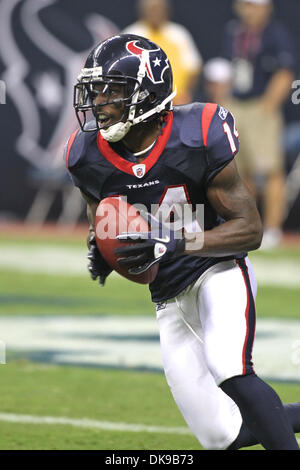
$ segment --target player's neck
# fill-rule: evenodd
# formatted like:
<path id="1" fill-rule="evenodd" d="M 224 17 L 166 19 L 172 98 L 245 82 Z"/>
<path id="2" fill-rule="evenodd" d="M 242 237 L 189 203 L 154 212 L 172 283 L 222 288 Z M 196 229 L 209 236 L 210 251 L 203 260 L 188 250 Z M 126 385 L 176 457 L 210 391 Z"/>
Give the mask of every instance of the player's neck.
<path id="1" fill-rule="evenodd" d="M 134 154 L 136 154 L 137 159 L 140 161 L 144 159 L 147 153 L 154 145 L 157 139 L 161 132 L 161 126 L 159 125 L 153 126 L 145 125 L 143 126 L 138 126 L 131 128 L 130 132 L 124 137 L 122 141 L 125 146 Z"/>

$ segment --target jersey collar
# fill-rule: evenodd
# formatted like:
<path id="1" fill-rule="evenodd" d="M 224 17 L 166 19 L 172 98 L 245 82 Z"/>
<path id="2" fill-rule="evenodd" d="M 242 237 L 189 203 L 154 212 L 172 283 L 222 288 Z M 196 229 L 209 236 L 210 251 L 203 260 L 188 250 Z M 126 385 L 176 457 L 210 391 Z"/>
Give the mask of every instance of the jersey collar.
<path id="1" fill-rule="evenodd" d="M 161 135 L 158 137 L 157 141 L 149 155 L 139 164 L 137 163 L 127 161 L 115 152 L 107 141 L 103 138 L 100 132 L 98 132 L 97 139 L 97 145 L 99 150 L 106 160 L 107 160 L 117 168 L 123 172 L 142 178 L 152 167 L 156 163 L 163 151 L 169 139 L 171 133 L 173 120 L 173 112 L 170 112 L 166 118 L 166 125 L 163 127 Z M 142 167 L 142 172 L 137 171 L 137 167 Z"/>

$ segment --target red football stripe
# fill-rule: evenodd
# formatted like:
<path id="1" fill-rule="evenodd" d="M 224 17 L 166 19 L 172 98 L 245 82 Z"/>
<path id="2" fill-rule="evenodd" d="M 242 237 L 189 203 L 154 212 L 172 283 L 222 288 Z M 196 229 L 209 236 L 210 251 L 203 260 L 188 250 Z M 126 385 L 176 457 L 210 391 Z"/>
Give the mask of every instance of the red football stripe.
<path id="1" fill-rule="evenodd" d="M 98 132 L 97 139 L 97 144 L 100 151 L 103 156 L 111 163 L 120 170 L 131 175 L 134 174 L 132 169 L 137 163 L 130 162 L 119 156 L 112 148 L 109 144 L 102 136 L 100 132 Z M 166 126 L 163 128 L 162 133 L 158 138 L 156 144 L 151 152 L 142 162 L 146 166 L 145 175 L 157 161 L 164 149 L 169 139 L 172 130 L 173 114 L 171 111 L 166 118 Z"/>
<path id="2" fill-rule="evenodd" d="M 79 130 L 79 127 L 70 137 L 68 142 L 66 158 L 66 165 L 68 169 L 68 166 L 69 156 L 72 145 Z"/>
<path id="3" fill-rule="evenodd" d="M 247 283 L 245 277 L 245 275 L 237 260 L 237 263 L 240 269 L 243 276 L 244 281 L 246 289 L 247 295 L 247 302 L 245 310 L 246 328 L 246 333 L 243 347 L 242 356 L 243 370 L 243 374 L 247 373 L 246 372 L 246 367 L 245 360 L 246 360 L 245 356 L 247 344 L 249 333 L 249 293 Z"/>
<path id="4" fill-rule="evenodd" d="M 203 140 L 204 146 L 207 146 L 207 138 L 210 125 L 214 114 L 217 108 L 217 104 L 211 103 L 207 103 L 204 108 L 202 114 L 202 128 Z"/>

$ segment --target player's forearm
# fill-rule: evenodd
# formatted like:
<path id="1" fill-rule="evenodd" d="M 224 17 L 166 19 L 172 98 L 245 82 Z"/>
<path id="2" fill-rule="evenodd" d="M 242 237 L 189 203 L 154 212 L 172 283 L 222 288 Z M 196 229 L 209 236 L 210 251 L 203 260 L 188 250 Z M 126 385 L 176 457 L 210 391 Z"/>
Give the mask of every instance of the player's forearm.
<path id="1" fill-rule="evenodd" d="M 243 219 L 232 219 L 210 230 L 198 234 L 192 233 L 186 233 L 185 236 L 186 241 L 185 254 L 190 255 L 218 257 L 233 255 L 242 252 L 246 252 L 258 249 L 261 243 L 262 235 L 262 229 L 259 221 L 248 223 Z"/>
<path id="2" fill-rule="evenodd" d="M 87 204 L 87 216 L 89 223 L 89 228 L 90 230 L 94 230 L 95 219 L 96 213 L 96 207 L 93 205 Z"/>
<path id="3" fill-rule="evenodd" d="M 92 205 L 91 207 L 88 203 L 87 206 L 87 216 L 89 223 L 89 232 L 87 238 L 87 244 L 90 249 L 90 241 L 93 237 L 95 232 L 95 212 Z"/>
<path id="4" fill-rule="evenodd" d="M 87 237 L 87 244 L 90 249 L 90 240 L 94 235 L 94 230 L 96 213 L 98 202 L 96 202 L 87 197 L 83 192 L 81 192 L 82 196 L 87 203 L 87 216 L 89 224 L 89 233 Z"/>

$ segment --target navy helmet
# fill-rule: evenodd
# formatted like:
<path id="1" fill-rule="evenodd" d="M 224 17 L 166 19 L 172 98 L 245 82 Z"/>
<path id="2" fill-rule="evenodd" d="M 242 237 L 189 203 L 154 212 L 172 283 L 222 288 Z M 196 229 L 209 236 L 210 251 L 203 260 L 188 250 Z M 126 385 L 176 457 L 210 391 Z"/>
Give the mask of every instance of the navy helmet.
<path id="1" fill-rule="evenodd" d="M 109 141 L 118 141 L 124 137 L 132 125 L 151 120 L 163 111 L 172 109 L 172 100 L 177 92 L 173 90 L 173 81 L 171 65 L 165 53 L 158 45 L 143 37 L 131 34 L 121 34 L 112 37 L 97 45 L 90 53 L 74 87 L 74 108 L 81 127 L 83 131 L 94 131 L 99 129 L 103 137 Z M 104 104 L 114 104 L 119 107 L 123 107 L 124 111 L 120 120 L 112 125 L 100 129 L 95 104 L 95 85 L 105 85 L 107 90 L 107 100 Z M 113 94 L 109 90 L 116 85 L 121 85 L 124 91 L 121 98 L 114 99 Z M 88 112 L 92 112 L 96 119 L 94 125 L 88 123 Z"/>

